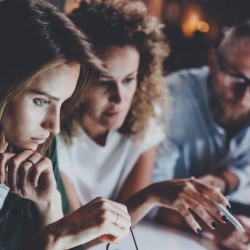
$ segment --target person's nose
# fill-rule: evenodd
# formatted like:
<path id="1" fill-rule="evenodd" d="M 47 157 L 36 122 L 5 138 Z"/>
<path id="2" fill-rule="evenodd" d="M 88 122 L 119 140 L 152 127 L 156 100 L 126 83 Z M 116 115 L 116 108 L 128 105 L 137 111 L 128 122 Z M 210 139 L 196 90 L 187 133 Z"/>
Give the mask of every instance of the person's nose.
<path id="1" fill-rule="evenodd" d="M 121 102 L 123 98 L 123 94 L 124 94 L 123 92 L 122 85 L 116 84 L 112 89 L 112 91 L 110 97 L 110 101 L 112 102 L 119 103 Z"/>
<path id="2" fill-rule="evenodd" d="M 46 117 L 42 125 L 43 128 L 51 133 L 55 135 L 59 133 L 60 131 L 60 110 L 56 110 L 56 109 L 52 111 L 51 111 Z"/>

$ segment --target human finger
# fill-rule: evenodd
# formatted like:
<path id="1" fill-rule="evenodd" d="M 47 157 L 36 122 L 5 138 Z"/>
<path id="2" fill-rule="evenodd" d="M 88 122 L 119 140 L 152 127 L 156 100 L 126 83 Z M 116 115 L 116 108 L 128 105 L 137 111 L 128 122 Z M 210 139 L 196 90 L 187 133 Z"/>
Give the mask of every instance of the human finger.
<path id="1" fill-rule="evenodd" d="M 33 154 L 33 151 L 29 150 L 26 150 L 21 153 L 16 155 L 9 159 L 7 163 L 8 167 L 8 184 L 10 188 L 13 193 L 17 193 L 18 191 L 17 183 L 18 181 L 19 176 L 18 175 L 18 170 L 23 161 L 25 161 L 29 156 Z"/>
<path id="2" fill-rule="evenodd" d="M 102 210 L 101 214 L 100 212 L 102 219 L 103 217 L 103 221 L 107 220 L 114 224 L 115 225 L 123 229 L 123 228 L 127 228 L 131 226 L 131 222 L 130 217 L 128 218 L 123 216 L 123 213 L 118 212 L 120 211 L 114 212 L 109 209 L 110 210 L 104 209 L 106 210 Z"/>
<path id="3" fill-rule="evenodd" d="M 189 204 L 191 209 L 203 219 L 209 227 L 214 229 L 218 228 L 218 224 L 212 219 L 211 215 L 218 219 L 219 220 L 223 223 L 227 223 L 228 219 L 215 205 L 209 198 L 202 193 L 197 190 L 193 184 L 197 182 L 187 182 L 183 190 L 183 193 L 179 195 L 181 196 L 182 195 L 185 200 L 187 204 Z"/>
<path id="4" fill-rule="evenodd" d="M 195 201 L 196 202 L 191 202 L 187 196 L 186 198 L 188 201 L 189 208 L 203 220 L 208 226 L 209 227 L 214 230 L 219 228 L 219 226 L 215 221 L 204 208 L 200 203 Z"/>
<path id="5" fill-rule="evenodd" d="M 51 161 L 47 158 L 40 155 L 40 160 L 37 153 L 36 157 L 38 161 L 34 164 L 30 172 L 30 174 L 29 179 L 33 186 L 36 187 L 38 186 L 39 176 L 40 178 L 41 174 L 48 174 L 53 172 L 53 169 Z"/>
<path id="6" fill-rule="evenodd" d="M 194 216 L 193 216 L 188 208 L 189 208 L 189 206 L 183 202 L 178 202 L 180 201 L 176 202 L 175 208 L 182 216 L 189 225 L 193 230 L 195 232 L 199 234 L 203 233 L 202 232 L 202 229 L 199 223 L 195 220 Z"/>
<path id="7" fill-rule="evenodd" d="M 28 191 L 27 188 L 30 169 L 32 168 L 32 166 L 34 165 L 27 161 L 25 161 L 21 163 L 18 169 L 18 179 L 17 186 L 23 196 L 27 196 L 28 195 Z"/>
<path id="8" fill-rule="evenodd" d="M 109 199 L 107 202 L 107 206 L 102 207 L 104 208 L 106 212 L 105 216 L 110 219 L 111 222 L 115 225 L 121 228 L 122 229 L 128 229 L 131 225 L 131 219 L 129 214 L 122 209 L 121 208 L 120 210 L 121 206 L 118 207 L 113 205 L 113 203 L 109 203 Z M 116 203 L 115 205 L 117 205 Z"/>
<path id="9" fill-rule="evenodd" d="M 7 181 L 6 171 L 7 165 L 7 161 L 16 154 L 12 153 L 1 153 L 0 156 L 0 184 L 5 183 L 3 182 Z"/>
<path id="10" fill-rule="evenodd" d="M 112 206 L 119 209 L 123 211 L 127 214 L 128 214 L 128 211 L 126 205 L 110 200 L 102 197 L 98 197 L 94 199 L 93 202 L 103 201 L 106 202 Z"/>
<path id="11" fill-rule="evenodd" d="M 176 202 L 176 206 L 178 210 L 182 215 L 187 222 L 195 232 L 200 233 L 200 231 L 201 227 L 192 215 L 189 210 L 190 209 L 195 213 L 212 229 L 217 229 L 220 227 L 219 226 L 204 208 L 200 203 L 195 200 L 190 198 L 184 194 L 180 196 L 178 201 Z"/>
<path id="12" fill-rule="evenodd" d="M 245 244 L 239 241 L 235 240 L 231 239 L 233 240 L 228 241 L 224 241 L 219 244 L 222 246 L 227 248 L 225 249 L 236 250 L 249 250 L 250 245 L 249 244 Z"/>
<path id="13" fill-rule="evenodd" d="M 125 228 L 121 228 L 119 225 L 115 224 L 109 220 L 106 220 L 101 226 L 101 228 L 103 232 L 99 237 L 100 240 L 102 241 L 106 241 L 112 243 L 117 244 L 120 242 L 128 235 L 130 226 L 128 224 Z"/>
<path id="14" fill-rule="evenodd" d="M 245 245 L 249 245 L 250 243 L 250 238 L 248 234 L 244 233 L 243 233 L 239 239 L 239 241 L 245 244 Z"/>
<path id="15" fill-rule="evenodd" d="M 197 191 L 198 191 L 208 198 L 208 199 L 213 200 L 221 204 L 226 207 L 231 207 L 228 201 L 223 195 L 222 193 L 218 191 L 218 189 L 204 184 L 195 179 L 190 179 L 190 183 L 192 183 Z"/>
<path id="16" fill-rule="evenodd" d="M 250 218 L 242 215 L 238 215 L 234 216 L 240 221 L 238 222 L 241 222 L 245 230 L 246 234 L 248 234 L 250 237 Z"/>
<path id="17" fill-rule="evenodd" d="M 29 181 L 30 183 L 30 174 L 32 170 L 32 169 L 40 160 L 42 156 L 38 153 L 35 152 L 26 159 L 21 163 L 18 172 L 18 177 L 19 175 L 18 182 L 18 187 L 20 190 L 23 196 L 25 196 L 28 194 L 27 187 Z"/>
<path id="18" fill-rule="evenodd" d="M 99 208 L 104 210 L 105 211 L 107 210 L 114 213 L 115 214 L 119 214 L 123 217 L 130 221 L 130 215 L 128 214 L 127 207 L 123 204 L 118 203 L 102 197 L 97 197 L 92 201 L 93 205 L 94 203 L 98 203 L 98 206 Z"/>
<path id="19" fill-rule="evenodd" d="M 101 228 L 104 230 L 101 234 L 100 239 L 101 240 L 107 241 L 113 243 L 117 243 L 124 239 L 127 235 L 129 231 L 129 229 L 131 225 L 131 220 L 126 207 L 125 205 L 114 202 L 109 200 L 102 197 L 98 197 L 90 203 L 92 204 L 90 205 L 95 205 L 95 210 L 98 211 L 99 209 L 99 217 L 101 218 L 102 224 Z M 119 229 L 114 235 L 113 231 L 109 231 L 114 229 L 115 228 L 119 228 Z M 107 226 L 108 223 L 108 228 Z"/>
<path id="20" fill-rule="evenodd" d="M 184 189 L 186 197 L 187 197 L 195 201 L 199 201 L 199 203 L 194 202 L 196 203 L 191 203 L 195 206 L 198 204 L 198 206 L 197 207 L 194 207 L 194 209 L 198 209 L 197 211 L 198 213 L 198 211 L 202 213 L 204 217 L 201 218 L 206 218 L 208 213 L 205 211 L 207 211 L 212 215 L 223 223 L 224 223 L 228 222 L 228 218 L 215 206 L 214 202 L 205 196 L 201 193 L 197 192 L 197 191 L 194 187 L 194 186 L 187 185 L 185 189 Z M 215 225 L 213 222 L 215 221 L 212 221 L 213 225 Z M 208 217 L 211 218 L 211 216 Z M 200 208 L 205 208 L 203 209 Z"/>
<path id="21" fill-rule="evenodd" d="M 120 242 L 128 235 L 130 227 L 131 227 L 131 220 L 123 217 L 118 214 L 117 215 L 117 216 L 115 224 L 116 225 L 120 227 L 125 230 L 125 232 L 123 236 L 124 237 L 122 237 L 118 240 L 117 245 Z"/>

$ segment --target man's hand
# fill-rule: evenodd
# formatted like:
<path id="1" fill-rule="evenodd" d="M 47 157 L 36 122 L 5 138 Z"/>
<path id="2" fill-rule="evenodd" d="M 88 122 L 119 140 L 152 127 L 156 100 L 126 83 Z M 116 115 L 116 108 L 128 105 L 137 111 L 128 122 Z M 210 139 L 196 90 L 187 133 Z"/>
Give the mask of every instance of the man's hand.
<path id="1" fill-rule="evenodd" d="M 240 231 L 231 224 L 232 223 L 225 225 L 221 224 L 220 226 L 220 230 L 215 234 L 216 239 L 218 244 L 226 248 L 226 249 L 235 250 L 248 250 L 250 247 L 250 218 L 243 216 L 239 215 L 235 217 L 240 221 L 243 226 L 245 230 L 245 232 L 244 233 Z"/>
<path id="2" fill-rule="evenodd" d="M 239 184 L 239 180 L 237 176 L 232 172 L 228 170 L 225 170 L 225 171 L 221 173 L 218 175 L 211 175 L 211 174 L 203 176 L 197 179 L 201 181 L 201 182 L 208 185 L 212 187 L 219 188 L 222 194 L 227 195 L 232 192 L 236 190 Z"/>

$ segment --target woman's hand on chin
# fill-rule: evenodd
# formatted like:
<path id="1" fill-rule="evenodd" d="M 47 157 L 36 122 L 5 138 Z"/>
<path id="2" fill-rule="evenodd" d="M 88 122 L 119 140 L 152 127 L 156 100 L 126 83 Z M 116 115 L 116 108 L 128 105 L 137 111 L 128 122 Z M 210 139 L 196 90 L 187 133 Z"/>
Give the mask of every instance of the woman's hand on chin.
<path id="1" fill-rule="evenodd" d="M 61 200 L 61 196 L 57 189 L 56 182 L 51 161 L 47 158 L 36 152 L 30 150 L 26 150 L 18 154 L 10 153 L 4 153 L 0 154 L 0 171 L 1 181 L 7 185 L 13 193 L 15 193 L 21 197 L 33 201 L 37 209 L 41 227 L 42 227 L 59 219 L 63 216 Z"/>
<path id="2" fill-rule="evenodd" d="M 12 192 L 17 194 L 22 197 L 34 201 L 35 203 L 42 201 L 51 202 L 58 194 L 56 186 L 56 181 L 54 177 L 52 164 L 49 159 L 36 152 L 30 150 L 26 150 L 18 154 L 10 153 L 2 153 L 0 157 L 0 175 L 2 176 L 1 180 L 4 180 L 6 184 Z"/>

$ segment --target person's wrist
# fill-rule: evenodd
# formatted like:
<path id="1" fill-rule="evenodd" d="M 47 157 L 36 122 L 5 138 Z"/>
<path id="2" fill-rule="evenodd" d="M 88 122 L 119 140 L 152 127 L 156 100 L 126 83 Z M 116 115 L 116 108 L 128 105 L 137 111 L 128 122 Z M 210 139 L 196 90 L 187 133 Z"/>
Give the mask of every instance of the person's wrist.
<path id="1" fill-rule="evenodd" d="M 158 183 L 154 183 L 149 186 L 148 186 L 146 190 L 147 190 L 147 200 L 151 203 L 152 207 L 158 206 L 162 204 L 161 199 L 158 193 Z"/>
<path id="2" fill-rule="evenodd" d="M 39 210 L 49 210 L 55 206 L 60 206 L 61 208 L 61 195 L 59 191 L 57 189 L 54 193 L 54 194 L 50 200 L 39 199 L 35 201 L 34 202 L 34 203 Z"/>
<path id="3" fill-rule="evenodd" d="M 48 249 L 59 250 L 64 249 L 64 237 L 63 228 L 61 225 L 61 221 L 57 221 L 51 224 L 50 224 L 43 228 L 42 232 L 44 235 L 45 240 L 46 244 L 46 250 Z"/>
<path id="4" fill-rule="evenodd" d="M 48 201 L 46 200 L 42 200 L 42 199 L 36 202 L 34 202 L 39 216 L 40 217 L 40 221 L 41 227 L 45 226 L 63 217 L 62 204 L 61 199 L 61 195 L 59 191 L 57 191 L 53 197 L 53 199 Z"/>
<path id="5" fill-rule="evenodd" d="M 88 241 L 92 240 L 93 239 L 91 233 L 89 234 L 86 230 L 86 234 L 78 234 L 81 232 L 78 230 L 76 230 L 76 227 L 72 221 L 72 217 L 69 215 L 67 215 L 55 222 L 48 225 L 48 226 L 44 227 L 47 234 L 47 237 L 48 241 L 52 247 L 47 249 L 59 250 L 66 249 L 70 249 L 77 246 L 81 246 L 83 248 L 84 244 Z M 84 225 L 82 225 L 82 228 L 78 228 L 78 229 L 83 230 Z M 46 227 L 48 228 L 46 231 Z"/>
<path id="6" fill-rule="evenodd" d="M 41 250 L 49 250 L 53 249 L 54 250 L 60 250 L 65 249 L 62 241 L 63 239 L 62 234 L 63 233 L 59 232 L 63 230 L 58 230 L 58 225 L 60 225 L 56 222 L 48 225 L 44 227 L 31 239 L 19 248 L 21 249 L 19 250 L 34 250 L 32 249 Z"/>
<path id="7" fill-rule="evenodd" d="M 149 211 L 153 208 L 159 204 L 157 199 L 159 198 L 155 195 L 154 184 L 152 184 L 150 185 L 136 193 L 126 200 L 124 204 L 128 207 L 128 210 L 130 210 L 132 206 L 133 209 L 141 207 L 145 211 Z"/>

